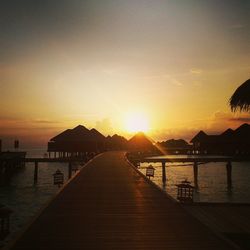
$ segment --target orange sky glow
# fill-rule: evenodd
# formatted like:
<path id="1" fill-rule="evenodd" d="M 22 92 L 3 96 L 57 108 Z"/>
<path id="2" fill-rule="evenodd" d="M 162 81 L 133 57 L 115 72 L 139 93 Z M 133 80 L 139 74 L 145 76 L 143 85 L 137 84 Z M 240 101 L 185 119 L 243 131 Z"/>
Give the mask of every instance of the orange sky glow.
<path id="1" fill-rule="evenodd" d="M 232 113 L 228 105 L 228 100 L 236 88 L 250 77 L 250 1 L 193 1 L 175 1 L 151 0 L 117 1 L 113 0 L 69 1 L 63 0 L 52 5 L 45 2 L 21 4 L 16 0 L 14 8 L 7 3 L 2 8 L 3 21 L 1 25 L 2 32 L 0 44 L 0 132 L 0 140 L 12 140 L 18 137 L 25 145 L 46 146 L 47 141 L 56 134 L 67 128 L 71 128 L 81 124 L 89 128 L 94 127 L 105 135 L 118 133 L 128 138 L 140 128 L 155 140 L 177 139 L 182 138 L 189 140 L 201 129 L 211 133 L 221 132 L 229 127 L 234 128 L 245 122 L 250 122 L 249 113 Z"/>

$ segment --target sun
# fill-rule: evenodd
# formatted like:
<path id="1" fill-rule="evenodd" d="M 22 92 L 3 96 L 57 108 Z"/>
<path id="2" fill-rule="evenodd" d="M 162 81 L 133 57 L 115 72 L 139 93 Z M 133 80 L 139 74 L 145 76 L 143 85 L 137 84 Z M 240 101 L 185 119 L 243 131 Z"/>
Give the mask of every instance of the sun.
<path id="1" fill-rule="evenodd" d="M 147 132 L 149 129 L 149 123 L 147 117 L 142 113 L 129 113 L 131 114 L 127 114 L 125 118 L 125 127 L 126 131 L 133 133 L 136 132 Z"/>

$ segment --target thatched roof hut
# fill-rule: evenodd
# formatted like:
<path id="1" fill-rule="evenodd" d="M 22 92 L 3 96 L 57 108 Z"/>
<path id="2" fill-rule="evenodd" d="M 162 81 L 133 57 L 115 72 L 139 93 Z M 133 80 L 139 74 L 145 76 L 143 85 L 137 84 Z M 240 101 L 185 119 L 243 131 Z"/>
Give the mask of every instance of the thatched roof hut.
<path id="1" fill-rule="evenodd" d="M 100 132 L 95 129 L 90 130 L 85 127 L 81 125 L 78 125 L 78 126 L 72 129 L 68 129 L 56 136 L 51 139 L 48 144 L 48 151 L 61 152 L 77 152 L 96 151 L 100 151 L 104 150 L 105 144 L 105 136 L 103 136 Z"/>
<path id="2" fill-rule="evenodd" d="M 208 135 L 202 131 L 199 132 L 191 141 L 192 144 L 193 142 L 193 149 L 198 151 L 203 152 L 218 154 L 237 154 L 239 153 L 250 154 L 250 125 L 246 123 L 244 124 L 243 124 L 235 130 L 229 129 L 218 135 Z"/>
<path id="3" fill-rule="evenodd" d="M 153 145 L 153 141 L 142 132 L 139 132 L 131 138 L 128 142 L 128 146 L 131 151 L 139 151 L 143 152 L 150 151 L 156 151 L 156 147 Z"/>
<path id="4" fill-rule="evenodd" d="M 203 131 L 201 130 L 198 134 L 194 136 L 194 138 L 189 142 L 194 143 L 198 141 L 203 140 L 205 139 L 203 138 L 207 138 L 207 134 Z"/>
<path id="5" fill-rule="evenodd" d="M 116 134 L 111 137 L 112 136 L 107 136 L 106 139 L 106 145 L 108 150 L 116 150 L 127 149 L 128 143 L 127 139 L 122 136 L 120 136 Z"/>
<path id="6" fill-rule="evenodd" d="M 229 101 L 230 106 L 232 111 L 234 112 L 238 109 L 241 111 L 250 111 L 250 79 L 248 79 L 248 80 L 238 87 L 232 96 Z"/>
<path id="7" fill-rule="evenodd" d="M 107 138 L 103 135 L 97 130 L 93 128 L 90 130 L 90 134 L 92 135 L 93 139 L 97 140 L 98 141 L 103 141 Z"/>

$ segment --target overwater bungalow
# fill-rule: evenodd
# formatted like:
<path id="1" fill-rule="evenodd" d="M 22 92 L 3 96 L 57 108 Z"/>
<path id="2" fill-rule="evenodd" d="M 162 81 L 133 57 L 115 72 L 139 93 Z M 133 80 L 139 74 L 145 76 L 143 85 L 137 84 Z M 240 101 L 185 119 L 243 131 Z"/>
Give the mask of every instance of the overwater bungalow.
<path id="1" fill-rule="evenodd" d="M 164 152 L 166 154 L 187 154 L 191 152 L 192 150 L 192 145 L 188 144 L 185 140 L 181 139 L 176 140 L 174 139 L 170 139 L 170 140 L 159 142 L 157 143 L 157 147 L 160 148 L 161 148 L 162 152 Z"/>
<path id="2" fill-rule="evenodd" d="M 140 132 L 135 135 L 128 141 L 128 145 L 129 151 L 134 152 L 152 153 L 160 153 L 160 152 L 156 147 L 151 139 L 144 134 L 143 132 Z"/>
<path id="3" fill-rule="evenodd" d="M 127 139 L 122 136 L 116 134 L 112 136 L 107 136 L 106 139 L 106 150 L 120 150 L 127 149 L 128 143 Z"/>
<path id="4" fill-rule="evenodd" d="M 229 129 L 218 135 L 207 135 L 204 131 L 200 131 L 197 135 L 195 135 L 191 142 L 193 146 L 193 152 L 200 154 L 211 154 L 236 155 L 240 154 L 241 155 L 250 155 L 250 125 L 245 123 L 236 129 L 235 130 Z"/>
<path id="5" fill-rule="evenodd" d="M 79 125 L 72 129 L 68 129 L 64 131 L 56 136 L 50 139 L 48 143 L 48 149 L 49 155 L 54 152 L 54 156 L 57 157 L 57 153 L 59 157 L 79 156 L 86 153 L 93 152 L 100 152 L 105 150 L 105 136 L 95 129 L 88 130 L 85 126 Z"/>
<path id="6" fill-rule="evenodd" d="M 121 136 L 116 134 L 112 136 L 105 136 L 95 129 L 88 129 L 82 125 L 78 125 L 78 126 L 72 129 L 68 129 L 50 139 L 48 143 L 48 149 L 49 157 L 66 157 L 83 156 L 86 154 L 93 152 L 97 153 L 105 151 L 114 150 L 128 150 L 134 152 L 148 153 L 153 154 L 160 153 L 158 149 L 154 145 L 153 141 L 141 132 L 136 134 L 129 140 Z"/>
<path id="7" fill-rule="evenodd" d="M 97 130 L 93 128 L 89 130 L 85 126 L 79 125 L 72 129 L 68 129 L 64 131 L 56 136 L 50 139 L 48 143 L 48 149 L 49 157 L 53 156 L 56 157 L 63 157 L 82 156 L 89 153 L 93 152 L 97 153 L 109 150 L 121 150 L 127 148 L 127 140 L 123 137 L 118 135 L 108 136 L 106 137 Z"/>

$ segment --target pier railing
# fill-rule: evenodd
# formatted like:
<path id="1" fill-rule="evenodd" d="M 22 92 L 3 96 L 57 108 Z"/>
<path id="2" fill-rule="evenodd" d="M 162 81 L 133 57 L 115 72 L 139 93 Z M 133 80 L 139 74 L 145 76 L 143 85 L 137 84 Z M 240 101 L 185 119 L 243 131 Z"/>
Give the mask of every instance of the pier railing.
<path id="1" fill-rule="evenodd" d="M 250 161 L 250 157 L 248 156 L 220 156 L 202 155 L 204 156 L 199 155 L 175 156 L 174 155 L 167 157 L 167 156 L 145 157 L 136 158 L 131 157 L 131 161 L 135 166 L 139 166 L 141 162 L 142 163 L 161 163 L 162 167 L 162 181 L 165 186 L 166 180 L 167 182 L 166 165 L 168 163 L 190 163 L 193 165 L 194 185 L 195 189 L 198 189 L 198 173 L 199 165 L 206 163 L 216 162 L 220 162 L 225 163 L 226 170 L 227 186 L 229 191 L 231 191 L 232 187 L 232 162 L 243 162 Z"/>
<path id="2" fill-rule="evenodd" d="M 68 163 L 68 178 L 70 179 L 72 176 L 72 165 L 75 164 L 80 164 L 80 165 L 84 164 L 88 161 L 94 157 L 94 155 L 90 156 L 67 157 L 53 158 L 42 157 L 34 158 L 31 157 L 27 158 L 23 154 L 19 154 L 19 157 L 10 157 L 8 154 L 8 157 L 0 157 L 0 168 L 1 172 L 0 174 L 1 179 L 4 179 L 4 175 L 5 173 L 14 172 L 16 168 L 22 167 L 27 163 L 34 163 L 34 173 L 33 177 L 34 181 L 34 184 L 36 184 L 38 180 L 38 173 L 39 163 Z"/>

